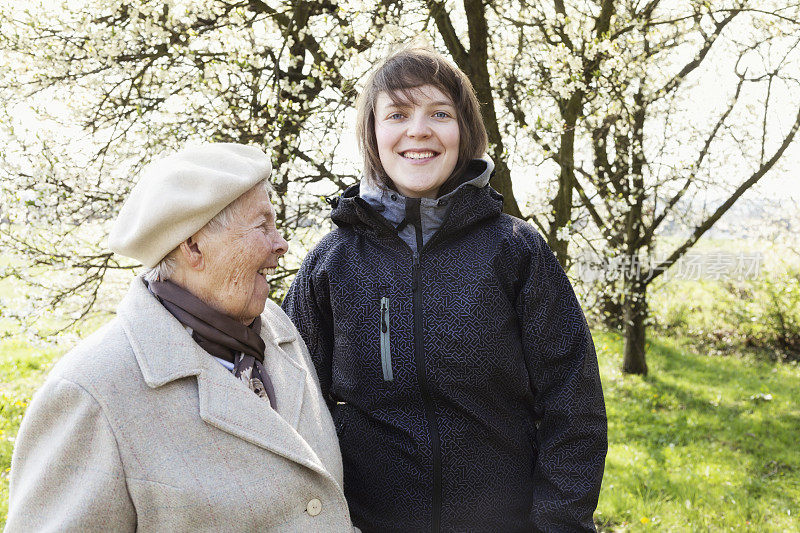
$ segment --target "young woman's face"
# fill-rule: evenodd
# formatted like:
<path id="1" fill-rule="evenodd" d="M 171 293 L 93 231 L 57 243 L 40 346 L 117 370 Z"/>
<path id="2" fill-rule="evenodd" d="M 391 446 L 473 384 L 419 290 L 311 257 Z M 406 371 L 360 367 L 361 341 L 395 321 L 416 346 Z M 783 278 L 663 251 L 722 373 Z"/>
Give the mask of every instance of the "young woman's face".
<path id="1" fill-rule="evenodd" d="M 398 191 L 406 197 L 419 198 L 435 198 L 440 188 L 452 173 L 458 161 L 459 143 L 459 130 L 455 107 L 451 99 L 432 85 L 423 85 L 413 90 L 416 103 L 406 102 L 397 103 L 385 92 L 378 94 L 375 105 L 375 132 L 380 160 L 385 171 Z"/>

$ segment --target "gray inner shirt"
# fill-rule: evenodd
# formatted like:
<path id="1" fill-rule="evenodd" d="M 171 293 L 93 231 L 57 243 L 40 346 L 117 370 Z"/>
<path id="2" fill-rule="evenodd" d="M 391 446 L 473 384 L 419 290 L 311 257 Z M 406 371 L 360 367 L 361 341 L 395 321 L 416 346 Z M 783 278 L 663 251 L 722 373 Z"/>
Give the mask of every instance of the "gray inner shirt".
<path id="1" fill-rule="evenodd" d="M 476 177 L 469 179 L 450 192 L 436 199 L 420 198 L 420 218 L 422 230 L 423 247 L 442 225 L 447 211 L 449 202 L 459 189 L 469 186 L 478 188 L 482 188 L 488 185 L 494 166 L 493 161 L 486 154 L 477 160 L 485 165 Z M 380 214 L 395 227 L 399 226 L 406 216 L 406 197 L 397 192 L 387 188 L 381 184 L 374 184 L 363 177 L 360 184 L 360 197 L 366 201 Z M 406 224 L 397 232 L 401 239 L 409 245 L 413 252 L 417 252 L 415 229 L 412 224 Z"/>

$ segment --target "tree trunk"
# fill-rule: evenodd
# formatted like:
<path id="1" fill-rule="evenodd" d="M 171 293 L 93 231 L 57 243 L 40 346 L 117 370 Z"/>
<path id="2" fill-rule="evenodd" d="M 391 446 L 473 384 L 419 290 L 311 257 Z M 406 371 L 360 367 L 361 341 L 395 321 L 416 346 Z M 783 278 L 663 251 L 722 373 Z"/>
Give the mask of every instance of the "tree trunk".
<path id="1" fill-rule="evenodd" d="M 486 18 L 487 7 L 482 0 L 463 0 L 467 24 L 469 50 L 466 49 L 459 38 L 443 2 L 435 1 L 428 1 L 429 14 L 434 20 L 447 48 L 458 67 L 466 73 L 474 87 L 490 144 L 489 153 L 495 164 L 494 175 L 491 180 L 491 185 L 504 197 L 503 212 L 519 218 L 523 218 L 521 211 L 513 191 L 510 170 L 505 159 L 505 149 L 495 109 L 495 92 L 492 86 L 489 70 L 489 54 L 488 41 L 489 31 Z"/>
<path id="2" fill-rule="evenodd" d="M 577 90 L 569 100 L 561 104 L 561 112 L 564 122 L 557 159 L 560 169 L 558 190 L 551 202 L 552 210 L 552 221 L 547 238 L 550 247 L 561 265 L 566 270 L 568 266 L 568 240 L 560 239 L 558 235 L 558 230 L 567 226 L 572 221 L 572 197 L 575 180 L 575 127 L 582 110 L 583 91 Z"/>
<path id="3" fill-rule="evenodd" d="M 599 307 L 601 315 L 601 319 L 605 327 L 610 330 L 617 331 L 622 331 L 625 323 L 624 318 L 624 306 L 620 295 L 615 293 L 607 293 L 599 296 L 597 303 Z"/>
<path id="4" fill-rule="evenodd" d="M 647 317 L 646 284 L 640 279 L 635 279 L 629 282 L 626 293 L 624 302 L 625 334 L 624 359 L 622 373 L 646 375 L 648 371 L 645 352 L 645 322 Z"/>
<path id="5" fill-rule="evenodd" d="M 523 218 L 522 214 L 512 188 L 512 182 L 508 165 L 501 155 L 502 146 L 491 155 L 495 164 L 495 174 L 490 183 L 493 188 L 503 196 L 503 212 L 512 216 L 519 218 Z"/>

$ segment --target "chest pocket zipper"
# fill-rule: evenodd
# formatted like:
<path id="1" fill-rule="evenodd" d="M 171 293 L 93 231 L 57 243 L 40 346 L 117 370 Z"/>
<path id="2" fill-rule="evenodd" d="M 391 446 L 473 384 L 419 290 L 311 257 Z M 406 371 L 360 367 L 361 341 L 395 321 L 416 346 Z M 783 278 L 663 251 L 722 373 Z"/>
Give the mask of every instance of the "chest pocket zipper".
<path id="1" fill-rule="evenodd" d="M 382 368 L 384 381 L 393 381 L 393 377 L 390 344 L 390 330 L 389 326 L 390 322 L 389 311 L 389 299 L 385 297 L 381 298 L 380 319 L 380 347 Z"/>

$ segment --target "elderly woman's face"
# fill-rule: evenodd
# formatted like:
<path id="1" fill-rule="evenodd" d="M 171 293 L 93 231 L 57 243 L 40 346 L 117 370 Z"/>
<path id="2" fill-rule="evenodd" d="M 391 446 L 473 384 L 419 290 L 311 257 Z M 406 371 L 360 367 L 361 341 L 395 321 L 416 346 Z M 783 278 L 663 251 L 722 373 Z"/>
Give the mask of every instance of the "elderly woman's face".
<path id="1" fill-rule="evenodd" d="M 256 186 L 238 199 L 230 226 L 218 232 L 209 231 L 198 241 L 204 260 L 201 294 L 195 294 L 207 304 L 221 312 L 247 325 L 263 311 L 270 287 L 264 275 L 273 273 L 279 258 L 288 250 L 288 245 L 276 228 L 274 211 L 266 192 L 261 186 Z"/>
<path id="2" fill-rule="evenodd" d="M 381 164 L 398 191 L 406 197 L 422 197 L 435 198 L 440 188 L 453 172 L 458 161 L 459 143 L 459 128 L 454 105 L 449 97 L 431 85 L 424 85 L 414 90 L 415 102 L 396 102 L 386 93 L 382 92 L 377 96 L 375 104 L 375 133 Z"/>

